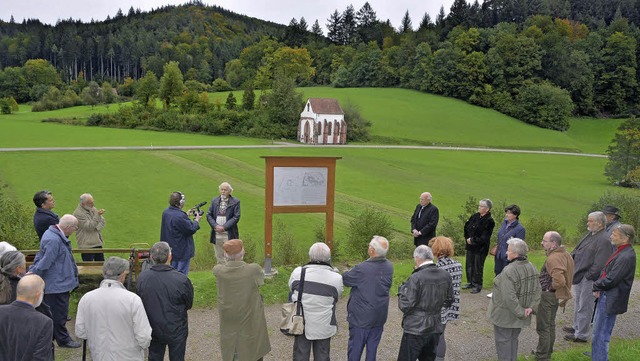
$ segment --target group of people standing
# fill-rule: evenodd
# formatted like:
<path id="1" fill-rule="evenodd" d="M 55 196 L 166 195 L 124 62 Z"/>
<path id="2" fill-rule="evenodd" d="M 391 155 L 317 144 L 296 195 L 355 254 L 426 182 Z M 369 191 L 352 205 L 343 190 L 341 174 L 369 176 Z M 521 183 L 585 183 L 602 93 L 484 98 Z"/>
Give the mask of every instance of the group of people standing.
<path id="1" fill-rule="evenodd" d="M 569 253 L 562 244 L 562 237 L 556 230 L 545 233 L 541 244 L 547 256 L 540 272 L 527 260 L 526 230 L 519 220 L 521 209 L 515 203 L 504 208 L 505 215 L 497 234 L 497 244 L 491 248 L 491 238 L 496 224 L 491 215 L 492 203 L 489 199 L 482 199 L 479 203 L 477 213 L 473 214 L 465 224 L 466 258 L 465 267 L 467 282 L 461 289 L 471 289 L 471 294 L 478 294 L 483 288 L 483 271 L 486 258 L 490 253 L 495 258 L 493 292 L 487 295 L 491 300 L 488 314 L 494 325 L 495 342 L 499 360 L 515 360 L 517 355 L 518 337 L 520 330 L 531 323 L 531 315 L 536 315 L 536 330 L 540 338 L 535 353 L 536 360 L 550 360 L 555 340 L 555 321 L 557 310 L 575 297 L 573 325 L 564 327 L 566 341 L 585 343 L 592 333 L 592 352 L 588 354 L 595 360 L 607 360 L 608 346 L 616 316 L 627 311 L 630 292 L 635 272 L 635 252 L 632 245 L 635 241 L 635 231 L 631 225 L 620 224 L 620 209 L 610 205 L 588 215 L 587 233 L 573 250 Z M 435 235 L 435 228 L 438 223 L 438 208 L 431 203 L 432 197 L 429 192 L 420 194 L 420 200 L 411 219 L 411 230 L 416 246 L 426 244 L 428 237 Z"/>
<path id="2" fill-rule="evenodd" d="M 620 211 L 612 205 L 588 215 L 587 233 L 570 253 L 565 249 L 561 235 L 555 231 L 547 231 L 540 243 L 547 257 L 540 271 L 527 259 L 528 250 L 525 229 L 519 221 L 521 210 L 515 203 L 505 207 L 495 249 L 491 250 L 491 238 L 495 225 L 491 212 L 493 205 L 490 199 L 481 199 L 476 213 L 465 223 L 466 260 L 464 269 L 468 283 L 461 286 L 463 266 L 453 259 L 454 245 L 450 238 L 436 235 L 439 213 L 430 193 L 424 192 L 411 218 L 411 232 L 416 247 L 413 253 L 414 271 L 398 288 L 398 307 L 403 314 L 402 327 L 403 332 L 397 359 L 401 361 L 444 360 L 446 351 L 445 324 L 460 317 L 460 289 L 470 289 L 473 295 L 482 291 L 484 262 L 490 252 L 495 258 L 495 276 L 487 314 L 493 325 L 498 360 L 516 360 L 521 328 L 529 326 L 534 314 L 539 338 L 535 354 L 536 360 L 550 360 L 555 340 L 556 312 L 575 297 L 573 324 L 563 328 L 567 342 L 588 342 L 592 322 L 592 360 L 607 360 L 609 343 L 617 315 L 626 312 L 635 272 L 634 227 L 620 223 Z M 78 338 L 87 340 L 93 359 L 142 360 L 147 347 L 149 360 L 162 360 L 168 347 L 170 360 L 184 360 L 188 332 L 188 310 L 193 306 L 194 290 L 187 274 L 195 250 L 193 236 L 203 215 L 193 210 L 183 211 L 186 198 L 180 191 L 170 195 L 168 208 L 163 212 L 160 240 L 149 251 L 154 266 L 138 275 L 135 294 L 122 285 L 129 271 L 129 262 L 116 256 L 104 261 L 102 282 L 98 288 L 84 295 L 78 305 L 75 332 Z M 42 191 L 35 195 L 34 227 L 41 237 L 40 250 L 27 274 L 25 256 L 6 245 L 1 245 L 0 268 L 0 305 L 0 331 L 0 340 L 16 347 L 0 348 L 0 359 L 18 360 L 53 359 L 53 338 L 62 347 L 79 347 L 80 343 L 71 338 L 66 328 L 69 292 L 78 286 L 78 271 L 72 255 L 70 237 L 74 232 L 85 248 L 100 248 L 103 244 L 104 210 L 95 209 L 91 194 L 83 194 L 74 215 L 67 214 L 59 218 L 53 211 L 55 201 L 50 192 Z M 294 269 L 289 278 L 290 300 L 301 299 L 305 320 L 305 333 L 294 338 L 292 360 L 329 360 L 331 339 L 337 332 L 336 305 L 345 287 L 352 287 L 346 310 L 349 332 L 347 357 L 349 361 L 360 360 L 364 352 L 367 361 L 375 360 L 387 318 L 393 266 L 386 256 L 390 245 L 386 237 L 374 236 L 368 244 L 368 259 L 341 274 L 331 265 L 331 251 L 325 243 L 314 243 L 309 250 L 309 263 Z M 239 237 L 240 201 L 231 195 L 233 188 L 226 182 L 219 186 L 220 196 L 213 199 L 206 215 L 218 263 L 212 270 L 217 282 L 220 341 L 223 360 L 261 360 L 271 349 L 262 299 L 258 288 L 265 283 L 261 266 L 244 262 L 244 246 Z M 99 261 L 102 255 L 96 252 L 87 256 Z"/>

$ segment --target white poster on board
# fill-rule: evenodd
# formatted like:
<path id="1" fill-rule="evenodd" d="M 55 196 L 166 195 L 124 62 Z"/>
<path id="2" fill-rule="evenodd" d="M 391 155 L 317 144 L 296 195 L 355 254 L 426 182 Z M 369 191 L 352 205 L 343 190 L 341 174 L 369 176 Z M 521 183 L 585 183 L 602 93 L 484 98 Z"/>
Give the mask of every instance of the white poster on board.
<path id="1" fill-rule="evenodd" d="M 274 167 L 274 193 L 273 206 L 283 206 L 326 205 L 328 169 L 327 167 Z"/>

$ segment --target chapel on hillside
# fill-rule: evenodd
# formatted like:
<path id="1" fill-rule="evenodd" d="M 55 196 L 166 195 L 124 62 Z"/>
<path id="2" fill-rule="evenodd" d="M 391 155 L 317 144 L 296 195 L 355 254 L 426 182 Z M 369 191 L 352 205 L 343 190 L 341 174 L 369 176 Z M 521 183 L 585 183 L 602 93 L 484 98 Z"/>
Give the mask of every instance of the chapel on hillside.
<path id="1" fill-rule="evenodd" d="M 298 138 L 302 143 L 311 144 L 346 144 L 347 138 L 347 126 L 344 117 L 344 113 L 336 99 L 326 98 L 309 98 L 300 116 L 300 120 L 298 130 Z"/>

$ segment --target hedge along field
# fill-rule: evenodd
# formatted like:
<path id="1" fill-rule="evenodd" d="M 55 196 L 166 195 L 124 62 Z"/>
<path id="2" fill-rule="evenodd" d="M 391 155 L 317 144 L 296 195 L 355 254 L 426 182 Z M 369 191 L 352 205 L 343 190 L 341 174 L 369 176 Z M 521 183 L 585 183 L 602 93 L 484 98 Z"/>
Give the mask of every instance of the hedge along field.
<path id="1" fill-rule="evenodd" d="M 47 188 L 53 192 L 57 202 L 55 211 L 59 214 L 70 213 L 75 209 L 80 193 L 87 192 L 93 193 L 98 207 L 107 209 L 104 234 L 108 247 L 125 247 L 134 242 L 152 243 L 158 240 L 161 214 L 168 202 L 168 195 L 175 190 L 185 193 L 188 207 L 216 195 L 218 183 L 228 180 L 235 189 L 234 193 L 242 202 L 241 237 L 257 243 L 258 260 L 262 259 L 264 232 L 264 160 L 259 156 L 341 156 L 337 168 L 336 226 L 335 240 L 344 239 L 351 218 L 368 206 L 386 213 L 402 241 L 410 242 L 408 220 L 421 192 L 431 191 L 442 216 L 453 218 L 462 212 L 462 206 L 469 196 L 489 197 L 497 203 L 517 203 L 522 207 L 524 221 L 533 215 L 556 218 L 572 233 L 579 233 L 575 228 L 576 221 L 606 190 L 612 190 L 601 173 L 605 160 L 600 158 L 544 155 L 403 149 L 308 148 L 195 150 L 191 151 L 112 151 L 32 152 L 0 153 L 0 179 L 8 185 L 8 193 L 31 208 L 34 191 Z M 319 214 L 277 215 L 276 219 L 285 223 L 303 250 L 314 241 L 313 234 L 325 218 Z M 204 267 L 213 256 L 208 241 L 210 227 L 203 221 L 202 228 L 196 235 L 197 250 L 196 267 Z M 278 243 L 274 241 L 274 257 L 278 257 Z M 496 210 L 495 219 L 500 220 L 503 212 Z"/>
<path id="2" fill-rule="evenodd" d="M 574 118 L 570 120 L 571 128 L 566 132 L 559 132 L 535 127 L 493 110 L 472 105 L 460 100 L 404 89 L 374 88 L 348 88 L 308 87 L 299 89 L 304 95 L 304 99 L 312 97 L 337 98 L 343 106 L 350 102 L 358 106 L 362 115 L 373 123 L 371 130 L 373 143 L 437 145 L 447 145 L 523 149 L 554 150 L 603 154 L 609 144 L 622 120 L 583 118 Z M 211 100 L 218 99 L 224 104 L 229 92 L 211 93 Z M 234 95 L 240 104 L 242 97 L 242 91 L 235 91 Z"/>
<path id="3" fill-rule="evenodd" d="M 207 135 L 169 132 L 79 126 L 65 125 L 57 123 L 42 123 L 42 119 L 53 118 L 75 119 L 85 122 L 91 114 L 98 113 L 115 112 L 121 106 L 130 106 L 129 102 L 107 106 L 97 106 L 92 109 L 89 105 L 44 112 L 31 112 L 29 106 L 20 105 L 20 111 L 9 115 L 0 115 L 0 148 L 41 147 L 123 146 L 159 146 L 182 145 L 233 145 L 266 144 L 271 142 L 266 140 L 232 136 L 222 136 L 212 137 Z"/>

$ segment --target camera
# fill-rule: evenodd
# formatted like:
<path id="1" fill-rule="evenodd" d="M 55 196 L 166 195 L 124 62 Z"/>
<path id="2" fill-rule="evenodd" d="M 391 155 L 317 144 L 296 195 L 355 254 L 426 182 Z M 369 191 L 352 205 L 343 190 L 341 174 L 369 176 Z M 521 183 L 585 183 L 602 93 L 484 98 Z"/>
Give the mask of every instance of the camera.
<path id="1" fill-rule="evenodd" d="M 207 204 L 207 202 L 205 201 L 199 203 L 193 207 L 189 209 L 187 213 L 190 215 L 199 215 L 201 216 L 205 213 L 199 208 Z"/>

